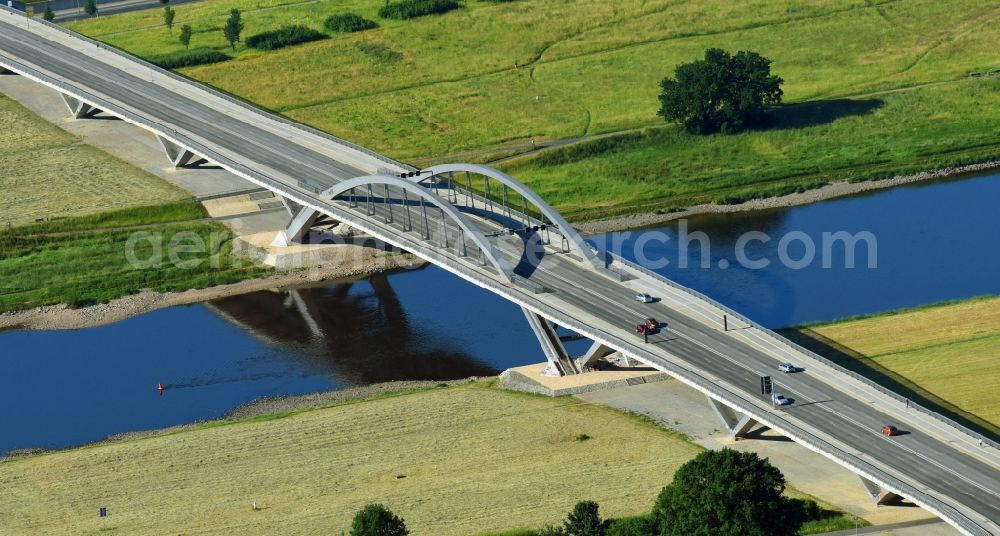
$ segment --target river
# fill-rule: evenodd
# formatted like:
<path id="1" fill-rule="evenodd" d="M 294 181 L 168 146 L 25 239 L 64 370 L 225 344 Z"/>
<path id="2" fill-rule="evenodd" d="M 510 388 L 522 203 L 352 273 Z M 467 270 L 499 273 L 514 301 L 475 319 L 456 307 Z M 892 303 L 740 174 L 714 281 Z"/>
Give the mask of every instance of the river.
<path id="1" fill-rule="evenodd" d="M 401 379 L 441 380 L 494 374 L 508 367 L 544 359 L 518 307 L 439 269 L 427 268 L 312 288 L 255 293 L 202 304 L 161 310 L 108 326 L 79 330 L 50 332 L 0 331 L 0 452 L 27 447 L 58 448 L 93 441 L 115 433 L 156 428 L 220 417 L 233 407 L 264 396 L 291 395 Z M 773 328 L 1000 292 L 1000 234 L 993 219 L 1000 200 L 1000 174 L 914 185 L 802 206 L 753 213 L 699 217 L 687 222 L 689 234 L 701 230 L 712 240 L 709 268 L 699 268 L 700 244 L 694 241 L 687 255 L 692 267 L 681 269 L 678 254 L 678 224 L 644 231 L 656 233 L 641 251 L 648 258 L 670 260 L 659 272 L 710 296 Z M 826 269 L 820 258 L 800 269 L 779 262 L 779 238 L 796 231 L 820 244 L 824 232 L 870 233 L 877 239 L 876 268 L 868 268 L 868 251 L 857 256 L 855 269 L 844 268 L 844 248 L 834 248 Z M 773 260 L 764 270 L 742 267 L 734 255 L 736 240 L 749 230 L 768 234 L 770 242 L 750 241 L 747 258 Z M 619 235 L 622 253 L 634 259 L 642 231 Z M 801 259 L 806 247 L 800 240 L 787 249 L 790 257 Z M 591 237 L 598 243 L 613 243 L 614 236 Z M 583 351 L 587 341 L 576 341 L 570 349 Z M 161 397 L 155 388 L 159 382 L 167 389 Z"/>

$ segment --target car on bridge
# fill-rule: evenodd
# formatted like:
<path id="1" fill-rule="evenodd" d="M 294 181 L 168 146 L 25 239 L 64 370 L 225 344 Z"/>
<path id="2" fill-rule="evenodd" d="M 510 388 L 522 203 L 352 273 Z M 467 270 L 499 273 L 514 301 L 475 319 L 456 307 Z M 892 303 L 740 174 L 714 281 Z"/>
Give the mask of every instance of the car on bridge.
<path id="1" fill-rule="evenodd" d="M 881 430 L 882 434 L 888 437 L 891 437 L 899 434 L 898 428 L 892 425 L 884 425 Z"/>
<path id="2" fill-rule="evenodd" d="M 642 303 L 652 303 L 655 301 L 653 297 L 647 293 L 641 293 L 636 295 L 635 299 Z"/>
<path id="3" fill-rule="evenodd" d="M 790 405 L 792 401 L 779 392 L 773 392 L 772 395 L 772 402 L 776 405 L 782 406 L 785 405 Z"/>
<path id="4" fill-rule="evenodd" d="M 790 363 L 782 363 L 778 365 L 778 369 L 783 372 L 788 373 L 793 373 L 798 370 L 796 366 Z"/>

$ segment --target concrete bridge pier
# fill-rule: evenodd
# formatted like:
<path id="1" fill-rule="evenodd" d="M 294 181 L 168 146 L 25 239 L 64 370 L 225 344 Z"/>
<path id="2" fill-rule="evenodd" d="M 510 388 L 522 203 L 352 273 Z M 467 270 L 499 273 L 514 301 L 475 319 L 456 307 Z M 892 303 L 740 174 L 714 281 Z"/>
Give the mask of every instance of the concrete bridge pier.
<path id="1" fill-rule="evenodd" d="M 521 308 L 524 314 L 541 345 L 549 364 L 546 370 L 547 374 L 562 376 L 576 374 L 581 371 L 566 349 L 558 335 L 555 325 L 543 317 L 531 311 Z"/>
<path id="2" fill-rule="evenodd" d="M 170 141 L 157 135 L 156 137 L 169 161 L 170 161 L 175 169 L 184 167 L 190 164 L 194 161 L 203 159 L 198 158 L 196 154 L 185 148 L 181 147 Z"/>
<path id="3" fill-rule="evenodd" d="M 860 475 L 856 475 L 861 485 L 876 505 L 882 505 L 893 502 L 901 498 L 898 494 L 884 489 L 880 485 L 873 482 Z"/>
<path id="4" fill-rule="evenodd" d="M 737 440 L 746 437 L 749 433 L 758 423 L 755 419 L 739 412 L 726 405 L 722 404 L 710 397 L 706 396 L 709 404 L 722 421 L 730 435 Z"/>
<path id="5" fill-rule="evenodd" d="M 100 110 L 75 98 L 60 92 L 63 101 L 67 107 L 70 113 L 74 118 L 79 119 L 88 117 L 100 111 Z"/>

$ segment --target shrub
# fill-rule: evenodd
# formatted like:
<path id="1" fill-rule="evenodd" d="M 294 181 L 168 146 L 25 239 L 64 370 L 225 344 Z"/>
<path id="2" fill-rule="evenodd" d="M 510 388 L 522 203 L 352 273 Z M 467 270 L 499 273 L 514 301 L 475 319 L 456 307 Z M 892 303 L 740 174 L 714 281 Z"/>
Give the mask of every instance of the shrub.
<path id="1" fill-rule="evenodd" d="M 403 55 L 383 43 L 363 41 L 356 44 L 358 49 L 373 59 L 376 63 L 383 64 L 394 63 L 402 59 Z"/>
<path id="2" fill-rule="evenodd" d="M 378 24 L 375 22 L 364 18 L 354 13 L 345 13 L 329 16 L 324 23 L 324 26 L 328 31 L 345 33 L 362 31 L 377 28 Z"/>
<path id="3" fill-rule="evenodd" d="M 388 19 L 404 20 L 434 14 L 442 14 L 462 6 L 457 0 L 398 0 L 398 1 L 385 4 L 380 8 L 378 13 L 380 17 Z"/>
<path id="4" fill-rule="evenodd" d="M 599 511 L 599 504 L 593 501 L 580 501 L 574 507 L 568 516 L 564 524 L 565 532 L 568 536 L 604 536 L 605 525 L 600 518 Z"/>
<path id="5" fill-rule="evenodd" d="M 174 69 L 191 66 L 222 62 L 231 59 L 228 55 L 212 49 L 204 48 L 195 48 L 176 51 L 171 53 L 146 58 L 149 62 L 166 69 Z"/>
<path id="6" fill-rule="evenodd" d="M 404 520 L 395 515 L 385 506 L 378 504 L 368 504 L 355 514 L 350 532 L 350 536 L 407 536 L 409 533 L 405 526 Z"/>
<path id="7" fill-rule="evenodd" d="M 655 529 L 655 524 L 651 516 L 645 515 L 626 518 L 617 519 L 609 521 L 605 536 L 652 536 L 656 534 Z"/>
<path id="8" fill-rule="evenodd" d="M 273 31 L 265 32 L 248 37 L 245 42 L 248 47 L 261 50 L 274 50 L 293 45 L 308 42 L 315 41 L 328 38 L 325 34 L 302 25 L 293 25 L 284 27 Z"/>

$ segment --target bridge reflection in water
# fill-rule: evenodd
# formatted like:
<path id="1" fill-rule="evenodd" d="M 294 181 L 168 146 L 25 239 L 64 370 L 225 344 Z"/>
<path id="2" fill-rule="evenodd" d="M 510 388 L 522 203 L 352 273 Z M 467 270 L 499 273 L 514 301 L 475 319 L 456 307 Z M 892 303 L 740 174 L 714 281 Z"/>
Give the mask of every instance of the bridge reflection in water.
<path id="1" fill-rule="evenodd" d="M 215 300 L 206 305 L 221 317 L 271 344 L 292 344 L 304 350 L 295 354 L 316 374 L 327 374 L 340 383 L 358 385 L 401 380 L 445 380 L 499 374 L 497 369 L 459 349 L 435 331 L 412 325 L 404 307 L 386 274 L 372 276 L 367 280 L 338 283 L 331 286 L 259 292 Z"/>

